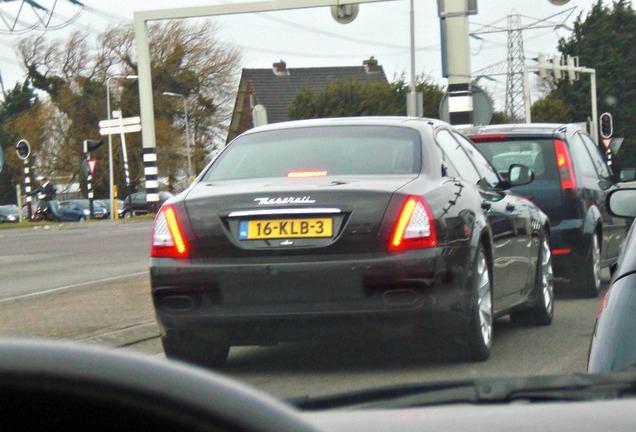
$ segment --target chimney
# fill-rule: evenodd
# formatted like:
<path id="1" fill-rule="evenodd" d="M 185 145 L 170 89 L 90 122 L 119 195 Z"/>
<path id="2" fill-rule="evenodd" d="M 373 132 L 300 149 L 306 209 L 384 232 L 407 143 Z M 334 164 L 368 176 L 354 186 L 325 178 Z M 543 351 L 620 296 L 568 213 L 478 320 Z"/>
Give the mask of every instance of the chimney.
<path id="1" fill-rule="evenodd" d="M 278 63 L 273 63 L 273 71 L 275 75 L 280 76 L 285 76 L 289 75 L 289 72 L 286 67 L 286 63 L 281 59 Z"/>
<path id="2" fill-rule="evenodd" d="M 378 63 L 376 59 L 372 56 L 368 59 L 363 61 L 363 65 L 367 74 L 375 73 L 379 72 Z"/>

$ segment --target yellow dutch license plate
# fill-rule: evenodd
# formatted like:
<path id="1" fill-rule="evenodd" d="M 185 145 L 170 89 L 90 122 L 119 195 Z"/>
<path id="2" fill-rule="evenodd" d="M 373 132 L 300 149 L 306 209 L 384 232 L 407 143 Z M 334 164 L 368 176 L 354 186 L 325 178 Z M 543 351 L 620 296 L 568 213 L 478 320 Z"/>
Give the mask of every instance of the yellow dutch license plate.
<path id="1" fill-rule="evenodd" d="M 332 218 L 312 218 L 308 219 L 282 219 L 260 220 L 241 221 L 240 225 L 239 238 L 243 240 L 268 239 L 299 238 L 318 238 L 331 237 L 333 233 L 333 223 Z"/>

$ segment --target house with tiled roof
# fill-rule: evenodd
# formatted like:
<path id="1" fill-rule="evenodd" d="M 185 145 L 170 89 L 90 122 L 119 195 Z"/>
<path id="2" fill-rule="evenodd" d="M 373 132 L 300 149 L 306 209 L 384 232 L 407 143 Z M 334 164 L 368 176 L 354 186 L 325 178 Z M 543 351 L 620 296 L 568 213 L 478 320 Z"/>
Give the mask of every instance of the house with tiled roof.
<path id="1" fill-rule="evenodd" d="M 361 66 L 328 67 L 287 68 L 286 63 L 282 60 L 273 64 L 272 68 L 264 69 L 243 69 L 238 89 L 227 139 L 227 143 L 241 133 L 257 125 L 268 123 L 275 123 L 289 120 L 288 111 L 294 97 L 303 88 L 318 90 L 324 89 L 330 81 L 343 80 L 353 80 L 363 82 L 377 82 L 388 83 L 383 69 L 373 57 L 364 61 Z"/>

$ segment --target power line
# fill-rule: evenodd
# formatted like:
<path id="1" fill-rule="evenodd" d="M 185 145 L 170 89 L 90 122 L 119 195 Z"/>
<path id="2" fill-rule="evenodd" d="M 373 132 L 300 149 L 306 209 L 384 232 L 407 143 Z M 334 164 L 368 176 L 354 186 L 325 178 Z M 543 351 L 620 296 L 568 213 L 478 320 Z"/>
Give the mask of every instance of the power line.
<path id="1" fill-rule="evenodd" d="M 17 13 L 10 13 L 9 11 L 0 9 L 0 23 L 4 24 L 6 30 L 0 31 L 0 34 L 23 34 L 35 30 L 42 30 L 49 31 L 58 30 L 66 27 L 77 21 L 83 12 L 82 3 L 76 0 L 66 0 L 74 5 L 80 7 L 78 11 L 71 17 L 63 21 L 59 22 L 59 20 L 54 21 L 53 18 L 57 18 L 56 11 L 58 4 L 57 0 L 48 9 L 33 0 L 21 0 Z M 7 0 L 0 0 L 0 4 L 10 2 Z"/>

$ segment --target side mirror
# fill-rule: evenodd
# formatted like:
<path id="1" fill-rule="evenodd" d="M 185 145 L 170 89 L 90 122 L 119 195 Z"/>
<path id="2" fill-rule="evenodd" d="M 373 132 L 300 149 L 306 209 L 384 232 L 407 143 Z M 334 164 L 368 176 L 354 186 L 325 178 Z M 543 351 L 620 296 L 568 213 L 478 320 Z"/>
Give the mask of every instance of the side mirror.
<path id="1" fill-rule="evenodd" d="M 625 168 L 620 171 L 619 176 L 619 182 L 631 182 L 636 180 L 636 168 Z"/>
<path id="2" fill-rule="evenodd" d="M 534 180 L 535 176 L 533 171 L 528 167 L 524 165 L 518 164 L 513 164 L 509 167 L 508 174 L 508 181 L 511 186 L 516 186 L 525 185 L 530 183 Z"/>
<path id="3" fill-rule="evenodd" d="M 636 188 L 620 188 L 622 189 L 617 189 L 609 193 L 606 199 L 607 208 L 612 215 L 619 217 L 636 217 Z"/>

